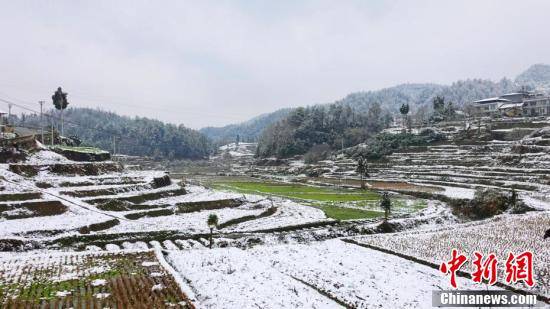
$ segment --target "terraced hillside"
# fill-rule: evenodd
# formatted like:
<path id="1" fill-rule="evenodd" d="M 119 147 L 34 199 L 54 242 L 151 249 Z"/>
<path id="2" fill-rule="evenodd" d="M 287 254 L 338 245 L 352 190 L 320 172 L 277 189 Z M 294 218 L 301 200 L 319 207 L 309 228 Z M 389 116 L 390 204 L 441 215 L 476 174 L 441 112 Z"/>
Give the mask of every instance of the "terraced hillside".
<path id="1" fill-rule="evenodd" d="M 516 190 L 525 201 L 534 205 L 539 205 L 539 201 L 548 202 L 550 194 L 550 119 L 528 120 L 509 120 L 505 119 L 470 125 L 467 130 L 457 124 L 448 124 L 437 129 L 447 133 L 448 141 L 426 146 L 412 146 L 386 156 L 379 160 L 372 160 L 368 162 L 369 175 L 366 180 L 369 188 L 405 193 L 424 192 L 423 196 L 444 196 L 450 198 L 472 198 L 476 188 L 499 188 L 507 191 Z M 359 178 L 355 170 L 357 163 L 355 159 L 338 153 L 330 159 L 307 165 L 300 157 L 285 159 L 271 159 L 260 161 L 250 169 L 248 173 L 271 179 L 276 175 L 304 182 L 352 187 L 360 187 Z"/>
<path id="2" fill-rule="evenodd" d="M 0 195 L 0 208 L 3 217 L 0 232 L 1 237 L 17 239 L 14 244 L 45 247 L 56 246 L 83 248 L 87 246 L 113 244 L 121 245 L 128 241 L 158 241 L 175 240 L 190 241 L 189 247 L 200 243 L 209 231 L 206 221 L 208 215 L 215 212 L 220 219 L 220 232 L 252 232 L 258 230 L 283 228 L 288 226 L 333 224 L 334 220 L 328 219 L 321 210 L 282 199 L 270 199 L 259 196 L 215 191 L 196 185 L 191 185 L 172 179 L 164 172 L 123 170 L 116 162 L 101 162 L 87 163 L 87 168 L 79 168 L 84 164 L 70 161 L 53 154 L 51 160 L 42 160 L 36 163 L 6 164 L 1 171 L 5 186 Z M 46 221 L 42 216 L 48 216 Z"/>
<path id="3" fill-rule="evenodd" d="M 430 252 L 430 248 L 446 248 L 442 242 L 449 228 L 455 228 L 476 244 L 487 244 L 496 238 L 483 236 L 501 222 L 521 223 L 521 219 L 535 217 L 536 231 L 540 232 L 549 215 L 544 193 L 547 188 L 545 153 L 538 143 L 547 137 L 534 136 L 519 142 L 491 142 L 484 145 L 441 145 L 410 149 L 390 156 L 385 161 L 371 162 L 367 190 L 360 190 L 353 159 L 340 156 L 309 167 L 298 158 L 290 160 L 290 164 L 250 166 L 252 157 L 249 153 L 234 162 L 226 162 L 234 174 L 223 176 L 180 174 L 126 168 L 116 161 L 75 162 L 46 150 L 35 153 L 26 162 L 0 165 L 0 249 L 7 252 L 0 253 L 0 300 L 3 306 L 112 307 L 170 307 L 193 308 L 261 307 L 270 308 L 321 307 L 366 307 L 421 308 L 430 300 L 432 290 L 450 288 L 446 278 L 430 267 L 402 258 L 403 254 L 416 255 L 407 248 L 417 235 L 434 235 L 419 238 L 419 251 Z M 477 186 L 516 189 L 523 200 L 541 211 L 521 216 L 506 213 L 491 219 L 465 223 L 454 215 L 442 196 L 453 198 L 471 197 Z M 390 191 L 394 207 L 389 223 L 397 241 L 379 234 L 387 231 L 382 222 L 378 191 Z M 496 243 L 520 243 L 528 233 L 503 233 Z M 446 257 L 442 250 L 416 257 L 434 263 Z M 211 236 L 207 220 L 210 214 L 217 214 L 218 223 Z M 544 286 L 531 290 L 548 300 L 548 289 Z M 535 269 L 544 277 L 544 259 L 537 259 Z M 303 172 L 311 168 L 325 171 L 317 175 L 306 176 Z M 460 277 L 461 285 L 474 290 L 478 286 Z M 349 212 L 370 213 L 367 217 L 349 218 Z M 404 273 L 409 279 L 405 290 L 399 279 Z M 516 165 L 502 158 L 514 153 Z M 477 147 L 490 147 L 491 151 L 476 151 Z M 505 285 L 486 289 L 515 288 Z M 485 160 L 501 160 L 488 165 Z"/>

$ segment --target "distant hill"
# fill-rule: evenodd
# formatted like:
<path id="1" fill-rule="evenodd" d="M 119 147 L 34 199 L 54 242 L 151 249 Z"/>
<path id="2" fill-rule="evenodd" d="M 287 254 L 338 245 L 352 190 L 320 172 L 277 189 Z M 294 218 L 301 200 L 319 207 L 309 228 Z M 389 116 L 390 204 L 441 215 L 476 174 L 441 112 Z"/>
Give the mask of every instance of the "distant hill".
<path id="1" fill-rule="evenodd" d="M 213 141 L 218 144 L 221 145 L 227 144 L 235 141 L 238 134 L 242 142 L 255 142 L 264 128 L 288 115 L 288 114 L 292 109 L 286 108 L 288 109 L 281 109 L 271 113 L 260 115 L 242 123 L 229 125 L 221 127 L 206 127 L 199 130 L 200 132 L 204 134 Z"/>
<path id="2" fill-rule="evenodd" d="M 378 90 L 352 93 L 333 103 L 351 107 L 355 111 L 366 112 L 372 103 L 379 103 L 383 109 L 396 113 L 402 104 L 410 104 L 412 111 L 419 106 L 430 106 L 434 96 L 444 96 L 447 101 L 452 101 L 458 106 L 482 98 L 496 96 L 508 92 L 516 91 L 519 87 L 509 79 L 503 78 L 498 83 L 489 80 L 473 79 L 458 81 L 450 85 L 442 85 L 426 83 L 412 84 L 404 84 Z M 209 127 L 201 129 L 200 132 L 206 135 L 215 142 L 227 143 L 235 140 L 238 133 L 243 141 L 256 141 L 265 128 L 288 115 L 294 109 L 286 109 L 262 115 L 240 124 L 234 124 L 222 127 Z"/>
<path id="3" fill-rule="evenodd" d="M 208 157 L 211 146 L 206 136 L 195 130 L 187 128 L 182 125 L 167 124 L 157 120 L 138 117 L 133 118 L 97 109 L 81 108 L 70 108 L 64 111 L 65 127 L 65 136 L 73 135 L 79 137 L 83 144 L 98 147 L 109 151 L 113 149 L 113 137 L 116 137 L 117 153 L 173 159 L 196 159 Z M 40 127 L 39 116 L 35 115 L 25 115 L 17 118 L 17 123 L 25 126 Z"/>
<path id="4" fill-rule="evenodd" d="M 350 106 L 352 108 L 359 111 L 366 111 L 371 104 L 375 102 L 379 103 L 382 107 L 397 114 L 399 107 L 403 104 L 410 104 L 413 113 L 414 109 L 423 106 L 430 106 L 433 99 L 437 96 L 445 97 L 446 101 L 451 101 L 457 106 L 461 106 L 466 103 L 483 98 L 490 97 L 517 90 L 517 85 L 509 79 L 503 78 L 499 82 L 495 82 L 488 80 L 476 79 L 472 79 L 457 81 L 450 85 L 426 84 L 404 84 L 392 87 L 374 91 L 360 92 L 350 94 L 340 101 L 334 102 Z"/>
<path id="5" fill-rule="evenodd" d="M 539 90 L 550 92 L 550 65 L 542 64 L 535 64 L 522 73 L 516 77 L 516 84 L 523 85 Z"/>
<path id="6" fill-rule="evenodd" d="M 484 98 L 496 96 L 509 92 L 514 92 L 525 86 L 550 92 L 550 65 L 537 64 L 532 66 L 518 76 L 514 81 L 505 77 L 498 82 L 482 79 L 470 79 L 457 81 L 449 85 L 444 85 L 429 83 L 416 83 L 404 84 L 373 91 L 363 91 L 352 93 L 333 103 L 346 105 L 359 112 L 366 112 L 371 104 L 378 102 L 383 109 L 396 113 L 402 104 L 410 104 L 412 114 L 416 108 L 423 106 L 430 108 L 434 97 L 439 96 L 445 97 L 446 101 L 450 101 L 459 107 L 469 102 Z M 222 127 L 210 127 L 199 130 L 213 140 L 226 142 L 233 141 L 238 133 L 245 140 L 256 141 L 265 128 L 286 116 L 292 109 L 286 109 L 262 115 L 240 124 L 234 124 Z"/>

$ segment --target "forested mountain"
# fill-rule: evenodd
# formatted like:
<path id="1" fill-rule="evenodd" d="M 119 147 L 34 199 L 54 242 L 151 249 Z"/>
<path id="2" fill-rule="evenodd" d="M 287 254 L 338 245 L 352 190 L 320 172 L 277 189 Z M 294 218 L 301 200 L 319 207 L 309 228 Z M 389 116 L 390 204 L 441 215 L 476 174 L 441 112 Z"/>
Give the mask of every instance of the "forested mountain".
<path id="1" fill-rule="evenodd" d="M 524 85 L 532 88 L 542 90 L 547 92 L 550 91 L 550 65 L 540 64 L 535 64 L 525 71 L 516 77 L 516 83 L 520 85 Z"/>
<path id="2" fill-rule="evenodd" d="M 286 117 L 266 127 L 259 140 L 258 155 L 263 157 L 274 155 L 280 157 L 306 153 L 315 145 L 326 145 L 334 150 L 338 148 L 337 141 L 344 139 L 346 146 L 352 146 L 364 141 L 374 133 L 379 131 L 380 121 L 384 126 L 391 116 L 384 116 L 382 120 L 378 120 L 372 117 L 373 110 L 378 110 L 380 114 L 385 115 L 389 114 L 399 115 L 399 108 L 406 105 L 409 114 L 416 115 L 416 119 L 427 119 L 430 113 L 434 117 L 433 104 L 435 98 L 444 98 L 443 107 L 451 111 L 473 101 L 519 90 L 523 87 L 534 88 L 543 85 L 550 85 L 550 66 L 544 65 L 534 65 L 516 78 L 516 83 L 506 77 L 497 82 L 480 79 L 469 79 L 455 82 L 450 85 L 426 84 L 404 84 L 375 91 L 359 92 L 350 94 L 341 100 L 331 104 L 295 110 Z M 441 116 L 443 111 L 435 111 Z"/>
<path id="3" fill-rule="evenodd" d="M 257 155 L 261 157 L 273 156 L 286 157 L 298 154 L 303 154 L 310 150 L 314 145 L 324 145 L 324 148 L 337 149 L 358 144 L 389 125 L 391 121 L 391 115 L 382 109 L 379 104 L 373 103 L 366 112 L 356 112 L 351 107 L 340 104 L 320 105 L 304 108 L 297 108 L 290 112 L 288 116 L 270 125 L 262 132 L 257 149 Z"/>
<path id="4" fill-rule="evenodd" d="M 97 109 L 81 108 L 70 108 L 64 111 L 65 127 L 65 136 L 74 135 L 81 139 L 83 144 L 97 147 L 108 150 L 113 150 L 113 137 L 116 138 L 117 153 L 175 159 L 187 158 L 192 159 L 204 158 L 209 155 L 210 145 L 207 137 L 199 132 L 180 125 L 167 124 L 157 120 L 138 117 L 133 118 L 119 115 Z M 20 125 L 35 127 L 40 127 L 39 116 L 35 115 L 24 115 L 16 120 Z M 54 111 L 54 115 L 58 115 L 58 111 Z"/>
<path id="5" fill-rule="evenodd" d="M 497 82 L 480 79 L 473 79 L 461 80 L 448 85 L 442 85 L 430 83 L 419 83 L 403 84 L 378 90 L 351 93 L 342 99 L 335 102 L 348 106 L 357 111 L 367 111 L 370 105 L 375 102 L 379 103 L 382 108 L 397 113 L 400 106 L 404 104 L 410 104 L 412 114 L 421 107 L 429 108 L 433 99 L 437 96 L 443 97 L 448 101 L 453 102 L 455 106 L 460 107 L 469 102 L 481 99 L 519 90 L 524 84 L 531 85 L 536 80 L 546 80 L 550 86 L 550 78 L 546 77 L 545 70 L 531 68 L 517 77 L 516 82 L 509 79 L 504 78 Z M 214 141 L 233 141 L 238 134 L 246 139 L 255 140 L 264 128 L 284 117 L 291 109 L 285 109 L 259 116 L 241 124 L 235 124 L 222 127 L 208 127 L 200 130 Z"/>
<path id="6" fill-rule="evenodd" d="M 366 111 L 371 103 L 377 102 L 383 107 L 395 112 L 404 104 L 410 104 L 412 114 L 417 109 L 423 106 L 429 106 L 436 96 L 444 97 L 446 101 L 453 102 L 455 106 L 461 107 L 465 104 L 479 99 L 501 95 L 501 94 L 518 90 L 520 87 L 509 79 L 503 78 L 498 82 L 494 82 L 489 80 L 475 79 L 471 79 L 455 82 L 450 85 L 424 84 L 404 84 L 375 91 L 359 92 L 350 94 L 343 99 L 337 102 L 351 107 L 359 111 Z"/>
<path id="7" fill-rule="evenodd" d="M 256 141 L 264 128 L 286 116 L 292 109 L 281 109 L 271 113 L 261 115 L 253 118 L 245 122 L 237 124 L 233 124 L 221 127 L 206 127 L 199 130 L 202 133 L 209 137 L 213 141 L 220 144 L 225 144 L 236 141 L 235 140 L 238 134 L 241 141 L 250 142 Z"/>
<path id="8" fill-rule="evenodd" d="M 306 152 L 314 145 L 325 145 L 334 149 L 339 147 L 343 139 L 348 147 L 368 137 L 387 124 L 392 115 L 399 115 L 399 108 L 404 105 L 410 106 L 410 115 L 431 113 L 433 99 L 437 96 L 444 97 L 446 102 L 452 102 L 454 107 L 460 107 L 464 104 L 476 100 L 518 90 L 523 86 L 550 90 L 550 66 L 539 64 L 531 67 L 517 77 L 514 81 L 504 78 L 497 82 L 479 79 L 471 79 L 455 82 L 451 85 L 425 84 L 404 84 L 379 90 L 352 93 L 335 103 L 295 109 L 289 108 L 258 116 L 245 122 L 221 127 L 207 127 L 197 131 L 185 127 L 145 118 L 131 118 L 99 110 L 84 108 L 70 108 L 65 111 L 66 126 L 65 135 L 75 135 L 80 137 L 84 143 L 106 149 L 112 149 L 113 136 L 117 137 L 117 151 L 126 154 L 170 158 L 201 158 L 207 156 L 212 147 L 208 138 L 218 144 L 233 142 L 238 136 L 241 141 L 259 141 L 260 145 L 258 153 L 263 156 L 273 155 L 284 156 Z M 38 116 L 26 115 L 19 119 L 24 125 L 38 126 Z"/>

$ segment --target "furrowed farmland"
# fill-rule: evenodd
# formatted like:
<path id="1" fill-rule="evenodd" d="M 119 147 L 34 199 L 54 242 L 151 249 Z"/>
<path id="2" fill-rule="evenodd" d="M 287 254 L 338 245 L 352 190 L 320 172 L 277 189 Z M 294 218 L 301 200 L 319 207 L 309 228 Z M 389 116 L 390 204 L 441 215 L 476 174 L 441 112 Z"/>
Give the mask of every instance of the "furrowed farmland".
<path id="1" fill-rule="evenodd" d="M 154 252 L 150 251 L 126 253 L 60 253 L 56 252 L 20 257 L 7 258 L 0 261 L 0 297 L 4 308 L 107 308 L 148 308 L 173 307 L 194 308 L 183 293 L 174 279 L 160 264 Z"/>
<path id="2" fill-rule="evenodd" d="M 484 254 L 495 253 L 500 263 L 497 284 L 476 283 L 470 278 L 474 270 L 471 261 L 464 265 L 457 279 L 460 289 L 508 290 L 518 294 L 534 293 L 542 303 L 548 302 L 549 246 L 544 234 L 550 226 L 549 180 L 550 158 L 545 147 L 521 154 L 512 151 L 521 145 L 548 140 L 548 135 L 527 136 L 515 141 L 490 141 L 474 145 L 451 143 L 409 148 L 368 163 L 368 177 L 357 173 L 357 159 L 350 148 L 323 160 L 306 163 L 303 157 L 258 159 L 253 156 L 254 143 L 224 145 L 205 162 L 175 164 L 141 157 L 119 156 L 112 158 L 88 157 L 109 155 L 96 149 L 64 147 L 50 148 L 39 144 L 21 161 L 0 164 L 0 301 L 5 308 L 163 308 L 167 307 L 186 308 L 425 308 L 435 291 L 452 289 L 448 276 L 438 269 L 439 264 L 450 260 L 453 247 L 470 258 L 477 250 Z M 533 266 L 534 286 L 506 281 L 503 266 L 509 252 L 518 253 L 534 252 Z"/>

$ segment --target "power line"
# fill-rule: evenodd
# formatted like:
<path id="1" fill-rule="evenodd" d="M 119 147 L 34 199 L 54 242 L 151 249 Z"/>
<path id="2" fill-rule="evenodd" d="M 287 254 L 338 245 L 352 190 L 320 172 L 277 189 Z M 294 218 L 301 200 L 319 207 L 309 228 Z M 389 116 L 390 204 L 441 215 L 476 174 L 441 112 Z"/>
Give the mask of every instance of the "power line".
<path id="1" fill-rule="evenodd" d="M 43 118 L 43 104 L 46 102 L 42 101 L 39 101 L 40 107 L 40 121 L 41 139 L 42 143 L 44 140 L 44 135 Z"/>
<path id="2" fill-rule="evenodd" d="M 72 97 L 80 98 L 84 101 L 92 102 L 97 101 L 101 101 L 109 105 L 113 105 L 131 107 L 137 107 L 141 109 L 145 109 L 158 111 L 162 111 L 172 113 L 183 112 L 188 115 L 206 116 L 209 117 L 214 116 L 220 118 L 224 118 L 229 120 L 242 122 L 243 120 L 241 115 L 230 115 L 226 113 L 222 115 L 218 114 L 203 112 L 199 112 L 186 108 L 178 107 L 177 110 L 172 108 L 165 108 L 159 107 L 155 104 L 148 105 L 140 104 L 122 103 L 118 100 L 134 101 L 133 99 L 126 99 L 121 97 L 119 100 L 115 98 L 114 100 L 104 96 L 95 96 L 96 98 L 94 100 L 93 96 L 86 95 L 82 95 L 78 93 L 73 92 Z M 30 102 L 18 99 L 12 98 L 14 100 L 30 104 L 35 104 Z M 4 97 L 11 97 L 5 93 L 0 92 Z M 105 101 L 101 98 L 103 97 L 108 99 Z"/>
<path id="3" fill-rule="evenodd" d="M 97 130 L 105 132 L 111 134 L 115 135 L 119 135 L 119 133 L 114 131 L 107 130 L 103 128 L 92 128 L 73 121 L 64 120 L 64 122 L 85 128 L 91 130 Z M 39 114 L 40 112 L 26 106 L 7 100 L 0 98 L 0 101 L 6 103 L 6 104 L 16 106 L 22 109 L 32 112 L 36 114 Z M 53 114 L 43 113 L 43 115 L 51 118 L 54 119 L 60 120 L 61 118 L 54 115 Z"/>
<path id="4" fill-rule="evenodd" d="M 76 93 L 72 92 L 72 97 L 80 98 L 87 101 L 103 101 L 103 97 L 108 100 L 104 102 L 110 105 L 115 105 L 131 107 L 138 107 L 142 109 L 146 109 L 158 111 L 163 111 L 172 113 L 182 111 L 189 115 L 210 116 L 214 116 L 218 117 L 221 115 L 211 113 L 199 112 L 189 109 L 190 108 L 178 107 L 177 110 L 170 108 L 162 108 L 157 105 L 153 104 L 147 105 L 147 104 L 125 103 L 129 101 L 133 102 L 136 100 L 122 97 L 116 98 L 110 98 L 106 96 L 96 95 L 94 100 L 94 95 L 91 96 L 86 94 L 80 93 Z M 237 121 L 245 121 L 242 119 L 242 115 L 223 113 L 222 118 L 230 119 Z M 120 100 L 124 100 L 124 103 L 120 102 Z"/>

